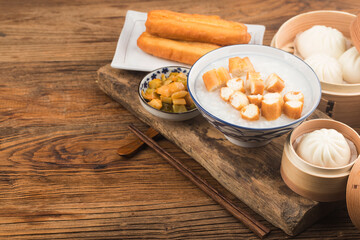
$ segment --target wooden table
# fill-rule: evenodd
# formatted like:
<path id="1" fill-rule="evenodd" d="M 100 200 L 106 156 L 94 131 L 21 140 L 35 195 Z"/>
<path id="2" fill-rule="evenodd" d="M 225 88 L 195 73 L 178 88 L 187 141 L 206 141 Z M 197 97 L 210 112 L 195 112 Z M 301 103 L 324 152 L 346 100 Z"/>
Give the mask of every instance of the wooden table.
<path id="1" fill-rule="evenodd" d="M 111 61 L 127 10 L 147 11 L 153 9 L 168 9 L 182 12 L 219 15 L 225 19 L 266 25 L 264 44 L 269 45 L 273 36 L 281 24 L 294 15 L 312 10 L 327 9 L 343 10 L 355 14 L 360 10 L 360 2 L 356 0 L 346 1 L 192 1 L 187 0 L 167 1 L 106 1 L 82 0 L 34 1 L 2 0 L 0 4 L 0 130 L 1 134 L 0 155 L 0 239 L 136 239 L 140 238 L 191 239 L 257 239 L 250 231 L 174 169 L 151 149 L 145 148 L 132 158 L 119 157 L 115 152 L 129 132 L 127 127 L 131 122 L 143 130 L 147 127 L 101 91 L 96 84 L 96 70 Z M 351 224 L 345 206 L 296 237 L 300 239 L 320 238 L 335 239 L 360 239 L 360 232 Z M 181 151 L 178 147 L 164 139 L 160 139 L 160 145 L 177 157 L 221 191 L 232 198 L 239 206 L 246 207 L 229 194 L 198 164 Z M 273 230 L 268 239 L 288 238 L 283 232 L 265 223 Z"/>

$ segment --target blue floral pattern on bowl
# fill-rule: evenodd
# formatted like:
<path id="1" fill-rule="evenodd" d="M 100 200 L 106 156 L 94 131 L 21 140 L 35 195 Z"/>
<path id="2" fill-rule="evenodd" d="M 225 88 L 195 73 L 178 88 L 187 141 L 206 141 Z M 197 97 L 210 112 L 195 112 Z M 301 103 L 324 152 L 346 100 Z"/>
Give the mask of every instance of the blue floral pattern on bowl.
<path id="1" fill-rule="evenodd" d="M 148 87 L 149 82 L 154 79 L 159 78 L 157 79 L 161 79 L 161 75 L 163 74 L 167 77 L 171 72 L 176 72 L 178 73 L 183 72 L 187 77 L 190 70 L 189 68 L 173 66 L 168 66 L 170 67 L 165 67 L 155 70 L 146 76 L 141 82 L 139 87 L 140 91 L 143 90 L 145 91 Z"/>
<path id="2" fill-rule="evenodd" d="M 161 75 L 164 74 L 167 78 L 173 71 L 178 73 L 183 72 L 187 77 L 191 68 L 184 67 L 174 66 L 168 66 L 170 67 L 165 67 L 157 69 L 147 74 L 142 80 L 139 85 L 138 92 L 139 97 L 141 105 L 149 112 L 157 117 L 172 121 L 182 121 L 187 120 L 199 115 L 199 111 L 196 108 L 182 113 L 177 113 L 165 112 L 151 107 L 143 97 L 141 92 L 146 90 L 149 86 L 150 81 L 157 78 L 161 80 Z"/>
<path id="3" fill-rule="evenodd" d="M 303 120 L 298 122 L 297 123 L 287 127 L 270 130 L 265 129 L 263 130 L 256 130 L 233 126 L 229 126 L 227 123 L 219 121 L 211 117 L 201 110 L 201 108 L 198 108 L 200 112 L 209 122 L 213 126 L 223 133 L 228 140 L 237 145 L 247 147 L 257 147 L 265 145 L 273 139 L 281 136 L 287 133 L 299 125 L 303 122 Z"/>

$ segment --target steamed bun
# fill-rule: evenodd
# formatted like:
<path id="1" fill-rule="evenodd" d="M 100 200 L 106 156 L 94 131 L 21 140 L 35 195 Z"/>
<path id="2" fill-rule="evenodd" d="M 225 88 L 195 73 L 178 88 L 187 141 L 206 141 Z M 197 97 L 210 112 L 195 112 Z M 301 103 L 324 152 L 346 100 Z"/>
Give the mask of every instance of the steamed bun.
<path id="1" fill-rule="evenodd" d="M 322 167 L 337 167 L 344 166 L 350 163 L 351 157 L 351 151 L 349 146 L 345 138 L 342 134 L 337 131 L 333 129 L 319 129 L 321 130 L 316 130 L 310 133 L 304 134 L 297 147 L 296 152 L 302 159 L 314 165 Z"/>
<path id="2" fill-rule="evenodd" d="M 341 66 L 344 80 L 349 83 L 360 83 L 360 55 L 356 48 L 357 47 L 353 47 L 349 49 L 344 53 L 343 53 L 339 59 L 339 62 Z"/>
<path id="3" fill-rule="evenodd" d="M 298 35 L 296 41 L 295 45 L 296 49 L 304 59 L 308 58 L 312 55 L 319 53 L 326 54 L 337 59 L 341 56 L 341 54 L 345 52 L 346 48 L 346 40 L 342 33 L 336 29 L 320 25 L 316 25 L 311 28 Z"/>
<path id="4" fill-rule="evenodd" d="M 312 69 L 314 70 L 320 81 L 325 82 L 336 84 L 340 84 L 344 81 L 343 80 L 342 72 L 340 63 L 334 58 L 324 54 L 315 54 L 305 59 L 305 62 L 309 64 Z"/>

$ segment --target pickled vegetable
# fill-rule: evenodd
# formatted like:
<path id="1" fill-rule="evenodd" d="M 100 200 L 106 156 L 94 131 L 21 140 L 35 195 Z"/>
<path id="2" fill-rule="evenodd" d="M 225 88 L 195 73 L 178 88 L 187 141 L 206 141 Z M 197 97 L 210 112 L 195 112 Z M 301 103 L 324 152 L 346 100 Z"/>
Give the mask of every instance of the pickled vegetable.
<path id="1" fill-rule="evenodd" d="M 164 85 L 156 89 L 156 92 L 161 95 L 166 97 L 170 97 L 172 93 L 172 91 L 170 89 L 170 85 Z"/>
<path id="2" fill-rule="evenodd" d="M 187 80 L 187 78 L 185 74 L 181 72 L 182 73 L 179 73 L 176 75 L 178 79 L 182 79 Z"/>
<path id="3" fill-rule="evenodd" d="M 156 93 L 156 89 L 148 89 L 144 92 L 145 91 L 142 91 L 142 95 L 145 99 L 150 101 L 154 99 L 159 99 L 159 95 Z"/>
<path id="4" fill-rule="evenodd" d="M 180 113 L 188 111 L 185 106 L 186 105 L 173 105 L 173 112 L 176 113 Z"/>
<path id="5" fill-rule="evenodd" d="M 155 108 L 165 112 L 170 112 L 179 113 L 188 111 L 195 108 L 195 105 L 188 92 L 187 91 L 187 76 L 183 73 L 172 72 L 166 77 L 163 73 L 160 78 L 149 81 L 149 86 L 147 90 L 141 92 L 142 96 L 147 100 L 149 105 Z"/>
<path id="6" fill-rule="evenodd" d="M 186 91 L 188 90 L 187 87 L 187 80 L 185 79 L 181 79 L 181 78 L 177 80 L 177 82 L 181 82 L 184 86 Z"/>
<path id="7" fill-rule="evenodd" d="M 162 108 L 162 103 L 160 99 L 154 99 L 149 102 L 148 103 L 149 105 L 159 110 Z"/>
<path id="8" fill-rule="evenodd" d="M 172 98 L 170 97 L 166 97 L 162 95 L 161 94 L 160 98 L 163 103 L 172 104 Z"/>
<path id="9" fill-rule="evenodd" d="M 195 104 L 193 100 L 190 95 L 191 94 L 187 94 L 185 97 L 186 103 L 187 106 L 191 108 L 189 109 L 191 109 L 195 108 Z"/>
<path id="10" fill-rule="evenodd" d="M 161 75 L 161 80 L 164 81 L 166 80 L 166 78 L 164 74 Z"/>
<path id="11" fill-rule="evenodd" d="M 160 79 L 154 79 L 150 81 L 149 84 L 149 88 L 153 89 L 160 88 L 158 87 L 162 86 L 163 83 L 162 82 Z"/>
<path id="12" fill-rule="evenodd" d="M 185 105 L 186 103 L 185 99 L 184 98 L 181 98 L 177 99 L 173 99 L 173 104 L 176 105 Z"/>
<path id="13" fill-rule="evenodd" d="M 170 80 L 165 80 L 163 83 L 163 85 L 168 85 L 174 81 Z"/>
<path id="14" fill-rule="evenodd" d="M 174 93 L 171 95 L 172 100 L 173 99 L 184 98 L 187 94 L 188 96 L 188 92 L 186 91 L 179 91 Z"/>
<path id="15" fill-rule="evenodd" d="M 173 112 L 172 105 L 172 104 L 163 103 L 163 105 L 161 109 L 159 110 L 166 112 Z"/>
<path id="16" fill-rule="evenodd" d="M 184 90 L 185 89 L 184 85 L 180 82 L 174 82 L 170 84 L 169 83 L 169 87 L 172 94 L 173 93 Z"/>

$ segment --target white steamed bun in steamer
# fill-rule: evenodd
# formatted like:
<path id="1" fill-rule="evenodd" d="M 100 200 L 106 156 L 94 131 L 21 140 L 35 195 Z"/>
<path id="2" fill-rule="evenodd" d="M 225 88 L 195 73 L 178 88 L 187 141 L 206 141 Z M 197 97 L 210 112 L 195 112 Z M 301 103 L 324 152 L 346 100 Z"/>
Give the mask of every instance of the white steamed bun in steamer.
<path id="1" fill-rule="evenodd" d="M 320 25 L 316 25 L 303 32 L 297 36 L 296 43 L 295 45 L 296 49 L 304 59 L 309 57 L 314 54 L 321 53 L 326 54 L 337 59 L 340 55 L 344 53 L 346 49 L 346 40 L 342 33 L 336 29 Z"/>
<path id="2" fill-rule="evenodd" d="M 343 53 L 339 59 L 339 62 L 341 66 L 344 80 L 349 83 L 360 83 L 360 55 L 356 48 L 357 47 L 353 47 L 349 49 L 344 53 Z"/>
<path id="3" fill-rule="evenodd" d="M 314 165 L 322 167 L 338 167 L 347 165 L 350 161 L 351 157 L 351 151 L 349 146 L 345 138 L 342 134 L 337 131 L 333 129 L 319 129 L 321 130 L 316 130 L 310 133 L 304 134 L 298 145 L 296 151 L 299 156 L 304 160 Z"/>
<path id="4" fill-rule="evenodd" d="M 324 54 L 315 54 L 305 59 L 305 62 L 309 64 L 312 69 L 314 70 L 320 81 L 325 82 L 336 84 L 341 84 L 343 81 L 343 76 L 340 63 L 334 58 Z"/>

